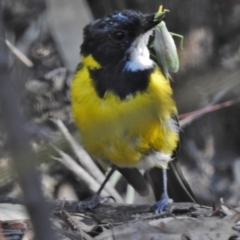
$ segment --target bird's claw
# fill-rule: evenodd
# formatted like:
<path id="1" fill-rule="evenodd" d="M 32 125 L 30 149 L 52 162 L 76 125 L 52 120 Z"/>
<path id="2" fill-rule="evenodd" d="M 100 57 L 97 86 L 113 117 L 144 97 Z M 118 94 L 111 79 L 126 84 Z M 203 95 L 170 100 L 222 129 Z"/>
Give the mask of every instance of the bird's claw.
<path id="1" fill-rule="evenodd" d="M 163 211 L 168 204 L 173 202 L 174 201 L 167 196 L 163 194 L 161 198 L 161 200 L 160 200 L 154 204 L 155 213 L 158 214 L 162 212 L 163 212 Z"/>
<path id="2" fill-rule="evenodd" d="M 109 201 L 111 199 L 116 202 L 115 198 L 111 196 L 101 197 L 97 196 L 99 195 L 94 195 L 91 200 L 83 202 L 79 202 L 77 206 L 77 211 L 88 210 L 94 209 L 96 207 L 100 204 L 105 203 Z"/>

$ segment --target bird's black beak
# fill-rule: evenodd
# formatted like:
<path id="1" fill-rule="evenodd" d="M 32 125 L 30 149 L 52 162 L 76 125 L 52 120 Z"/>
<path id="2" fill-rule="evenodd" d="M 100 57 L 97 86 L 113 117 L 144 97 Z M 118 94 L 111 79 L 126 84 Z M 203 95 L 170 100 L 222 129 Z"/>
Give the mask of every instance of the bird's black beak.
<path id="1" fill-rule="evenodd" d="M 148 31 L 152 29 L 162 21 L 165 17 L 165 12 L 160 12 L 162 13 L 157 12 L 159 13 L 147 14 L 145 14 L 143 19 L 142 26 L 142 33 L 146 33 Z"/>

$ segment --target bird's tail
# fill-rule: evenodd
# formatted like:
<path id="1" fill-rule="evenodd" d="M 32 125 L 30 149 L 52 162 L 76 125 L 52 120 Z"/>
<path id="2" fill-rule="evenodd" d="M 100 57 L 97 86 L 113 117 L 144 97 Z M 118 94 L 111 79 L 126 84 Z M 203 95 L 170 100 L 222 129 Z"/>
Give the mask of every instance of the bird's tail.
<path id="1" fill-rule="evenodd" d="M 169 197 L 173 199 L 175 203 L 176 202 L 196 202 L 196 199 L 192 190 L 185 178 L 182 172 L 179 164 L 177 160 L 175 159 L 169 163 L 169 167 L 167 171 L 168 183 L 167 181 L 168 191 Z M 160 199 L 163 192 L 163 184 L 162 169 L 155 167 L 149 171 L 150 181 L 153 187 L 154 193 L 157 201 Z"/>
<path id="2" fill-rule="evenodd" d="M 176 202 L 196 202 L 196 200 L 193 191 L 184 177 L 177 159 L 175 159 L 169 163 L 169 167 L 167 171 L 168 179 L 168 189 L 169 197 L 173 199 Z M 142 196 L 146 196 L 149 192 L 148 185 L 144 177 L 139 171 L 138 169 L 132 168 L 118 168 L 118 170 L 124 177 L 133 188 Z M 157 201 L 160 199 L 163 192 L 163 178 L 162 169 L 155 167 L 150 170 L 147 175 L 150 179 L 150 182 L 153 188 L 156 200 Z"/>

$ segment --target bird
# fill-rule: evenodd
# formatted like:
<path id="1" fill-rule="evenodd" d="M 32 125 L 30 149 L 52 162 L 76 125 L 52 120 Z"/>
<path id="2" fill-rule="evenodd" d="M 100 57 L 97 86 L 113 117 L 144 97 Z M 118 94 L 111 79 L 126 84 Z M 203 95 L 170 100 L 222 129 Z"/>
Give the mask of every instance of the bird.
<path id="1" fill-rule="evenodd" d="M 193 192 L 184 177 L 174 156 L 179 144 L 179 126 L 177 118 L 177 110 L 170 82 L 168 78 L 151 56 L 148 44 L 153 30 L 164 18 L 166 14 L 160 14 L 156 17 L 156 13 L 144 14 L 135 10 L 123 10 L 114 12 L 87 25 L 83 31 L 83 41 L 80 52 L 81 61 L 77 68 L 71 84 L 71 101 L 73 117 L 79 131 L 81 143 L 89 154 L 100 161 L 112 167 L 101 187 L 90 201 L 78 203 L 78 209 L 85 208 L 91 209 L 101 203 L 100 193 L 111 175 L 117 168 L 141 195 L 148 195 L 148 186 L 138 169 L 148 170 L 152 168 L 162 169 L 162 197 L 154 204 L 155 212 L 162 212 L 171 200 L 168 194 L 167 172 L 169 172 L 173 179 L 172 185 L 176 192 L 182 191 L 187 200 L 195 201 Z"/>

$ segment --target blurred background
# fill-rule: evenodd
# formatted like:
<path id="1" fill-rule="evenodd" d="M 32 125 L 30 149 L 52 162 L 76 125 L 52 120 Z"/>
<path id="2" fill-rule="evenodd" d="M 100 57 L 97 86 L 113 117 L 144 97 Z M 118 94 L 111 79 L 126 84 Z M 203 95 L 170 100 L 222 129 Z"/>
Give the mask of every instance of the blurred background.
<path id="1" fill-rule="evenodd" d="M 234 206 L 239 204 L 240 196 L 240 45 L 240 0 L 187 0 L 183 1 L 179 0 L 72 0 L 4 0 L 4 14 L 3 14 L 6 30 L 6 38 L 10 51 L 11 59 L 10 64 L 12 78 L 17 86 L 20 97 L 21 112 L 26 122 L 26 129 L 31 137 L 31 145 L 38 155 L 37 159 L 39 168 L 41 172 L 44 193 L 49 198 L 60 198 L 84 200 L 92 195 L 92 191 L 88 187 L 86 181 L 75 174 L 61 161 L 56 160 L 57 153 L 49 144 L 53 144 L 76 159 L 71 147 L 66 142 L 61 132 L 52 119 L 60 119 L 77 140 L 78 134 L 71 115 L 69 87 L 75 69 L 79 61 L 79 47 L 82 41 L 82 28 L 94 19 L 99 18 L 116 10 L 133 9 L 145 12 L 156 12 L 160 4 L 170 11 L 167 15 L 165 21 L 170 32 L 178 33 L 184 36 L 184 47 L 180 49 L 180 40 L 176 38 L 180 62 L 180 69 L 178 73 L 172 75 L 172 84 L 182 126 L 179 160 L 186 177 L 200 203 L 211 204 L 212 200 L 210 189 L 212 189 L 217 203 L 222 196 L 225 202 Z M 8 153 L 8 143 L 5 130 L 0 122 L 0 195 L 15 197 L 22 196 L 16 180 L 16 174 L 11 168 L 11 160 Z M 126 185 L 124 179 L 120 179 L 116 185 L 119 192 L 125 197 Z M 191 114 L 192 111 L 208 108 L 207 112 Z M 141 199 L 141 202 L 151 203 L 155 200 L 151 199 Z"/>

